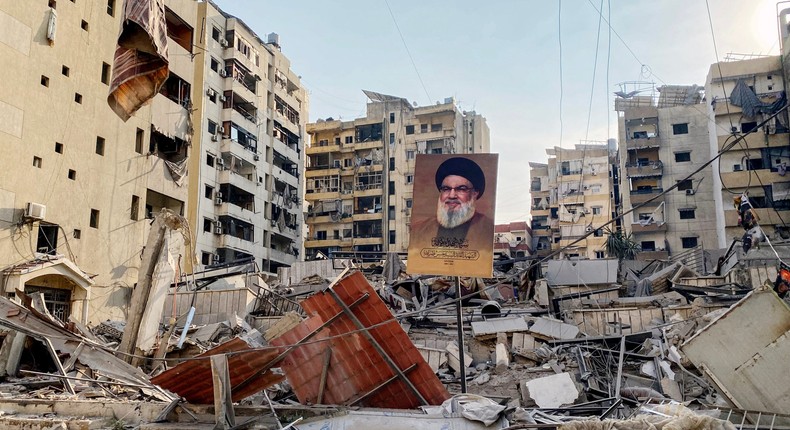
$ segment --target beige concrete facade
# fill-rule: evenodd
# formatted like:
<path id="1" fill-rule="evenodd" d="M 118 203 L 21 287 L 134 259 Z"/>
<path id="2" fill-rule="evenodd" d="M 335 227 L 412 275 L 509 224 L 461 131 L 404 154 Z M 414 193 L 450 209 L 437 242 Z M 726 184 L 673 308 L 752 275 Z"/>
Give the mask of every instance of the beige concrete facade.
<path id="1" fill-rule="evenodd" d="M 366 91 L 371 101 L 367 106 L 367 116 L 350 121 L 322 120 L 306 125 L 311 142 L 307 152 L 305 202 L 309 205 L 306 221 L 309 233 L 305 243 L 306 258 L 312 258 L 319 252 L 326 254 L 339 251 L 405 252 L 408 248 L 415 158 L 416 154 L 443 153 L 486 153 L 490 151 L 489 130 L 484 117 L 474 112 L 460 112 L 451 98 L 432 106 L 414 107 L 405 99 Z"/>
<path id="2" fill-rule="evenodd" d="M 532 249 L 535 254 L 541 257 L 544 257 L 551 253 L 552 234 L 550 224 L 550 192 L 548 164 L 542 163 L 530 162 L 530 187 L 531 203 L 530 208 L 531 220 L 530 224 L 532 233 Z"/>
<path id="3" fill-rule="evenodd" d="M 512 258 L 525 257 L 533 254 L 533 250 L 531 246 L 533 239 L 531 229 L 526 221 L 517 221 L 506 224 L 499 224 L 495 225 L 494 233 L 494 247 L 495 257 L 504 256 Z"/>
<path id="4" fill-rule="evenodd" d="M 680 181 L 710 159 L 707 110 L 702 101 L 701 86 L 664 86 L 658 88 L 659 97 L 641 96 L 628 99 L 618 98 L 615 103 L 619 116 L 619 154 L 622 203 L 623 213 L 639 205 L 635 211 L 624 216 L 621 227 L 642 247 L 637 259 L 663 259 L 687 249 L 699 246 L 710 249 L 718 248 L 714 194 L 714 171 L 708 168 L 674 190 L 661 195 L 666 190 Z"/>
<path id="5" fill-rule="evenodd" d="M 719 247 L 725 247 L 744 234 L 743 228 L 738 225 L 738 215 L 732 198 L 746 192 L 759 218 L 759 224 L 771 240 L 790 238 L 790 231 L 784 224 L 790 220 L 790 202 L 787 191 L 790 187 L 790 179 L 782 173 L 783 167 L 790 163 L 790 136 L 787 115 L 785 111 L 727 151 L 713 164 L 716 208 L 718 213 L 717 224 L 719 235 Z M 772 103 L 778 100 L 783 92 L 785 79 L 780 56 L 772 56 L 740 61 L 724 62 L 711 65 L 706 82 L 706 94 L 709 101 L 707 108 L 708 115 L 716 120 L 709 123 L 711 155 L 715 155 L 724 147 L 768 118 L 770 114 L 762 113 L 749 117 L 742 108 L 731 103 L 730 96 L 737 82 L 742 79 L 763 103 Z"/>
<path id="6" fill-rule="evenodd" d="M 107 98 L 116 41 L 120 26 L 122 2 L 96 4 L 92 2 L 31 2 L 0 2 L 0 60 L 3 84 L 0 88 L 0 172 L 0 267 L 7 269 L 4 294 L 13 295 L 8 280 L 16 273 L 25 273 L 25 291 L 43 291 L 61 316 L 68 314 L 94 323 L 107 318 L 123 319 L 131 288 L 137 280 L 141 252 L 148 232 L 148 217 L 165 207 L 183 215 L 187 198 L 187 184 L 178 185 L 165 161 L 179 163 L 188 156 L 192 130 L 189 87 L 194 78 L 191 41 L 168 39 L 172 80 L 165 86 L 179 91 L 162 92 L 124 124 L 108 107 Z M 196 17 L 197 3 L 190 0 L 167 0 L 168 27 L 177 26 L 185 38 L 190 37 Z M 68 262 L 56 275 L 45 269 L 38 277 L 34 270 L 51 264 L 29 262 L 65 258 Z M 183 254 L 181 238 L 171 241 L 171 252 Z M 81 284 L 86 276 L 93 283 L 87 290 Z"/>
<path id="7" fill-rule="evenodd" d="M 605 234 L 596 227 L 603 225 L 612 219 L 613 204 L 610 199 L 613 187 L 610 173 L 614 155 L 610 153 L 607 145 L 580 144 L 571 149 L 556 147 L 545 150 L 549 156 L 547 167 L 548 174 L 549 214 L 548 218 L 552 252 L 564 248 L 556 258 L 605 258 Z M 576 243 L 578 239 L 594 229 L 595 233 Z M 536 166 L 536 173 L 542 171 L 542 167 Z"/>
<path id="8" fill-rule="evenodd" d="M 279 35 L 271 34 L 264 41 L 240 19 L 224 12 L 211 2 L 202 2 L 197 5 L 199 29 L 197 33 L 194 65 L 196 84 L 194 156 L 190 160 L 190 194 L 188 218 L 196 231 L 197 269 L 252 260 L 264 271 L 273 272 L 298 260 L 302 250 L 304 146 L 304 131 L 308 110 L 307 96 L 299 78 L 291 69 L 289 60 L 280 52 Z"/>

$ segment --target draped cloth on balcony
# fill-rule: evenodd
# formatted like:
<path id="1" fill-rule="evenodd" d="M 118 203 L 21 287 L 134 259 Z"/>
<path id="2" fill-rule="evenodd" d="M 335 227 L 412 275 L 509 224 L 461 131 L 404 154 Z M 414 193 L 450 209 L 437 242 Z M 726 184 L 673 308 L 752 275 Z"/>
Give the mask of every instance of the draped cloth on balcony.
<path id="1" fill-rule="evenodd" d="M 763 102 L 747 84 L 743 79 L 738 79 L 730 95 L 730 101 L 732 105 L 741 107 L 744 115 L 751 118 L 761 113 L 770 115 L 776 112 L 786 105 L 786 96 L 782 91 L 775 101 L 771 103 Z"/>
<path id="2" fill-rule="evenodd" d="M 141 107 L 154 97 L 168 78 L 169 70 L 167 35 L 164 0 L 124 0 L 124 15 L 113 61 L 112 75 L 108 103 L 112 110 L 125 122 Z"/>

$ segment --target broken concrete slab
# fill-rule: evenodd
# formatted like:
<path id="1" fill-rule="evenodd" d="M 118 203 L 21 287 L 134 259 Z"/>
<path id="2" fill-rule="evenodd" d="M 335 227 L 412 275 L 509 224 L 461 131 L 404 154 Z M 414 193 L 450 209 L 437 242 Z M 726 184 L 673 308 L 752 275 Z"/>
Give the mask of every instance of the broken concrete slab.
<path id="1" fill-rule="evenodd" d="M 523 331 L 527 331 L 529 328 L 525 319 L 521 317 L 512 317 L 510 318 L 498 318 L 485 321 L 474 321 L 471 323 L 472 331 L 474 336 L 483 336 L 490 335 L 494 336 L 498 333 L 506 333 Z"/>
<path id="2" fill-rule="evenodd" d="M 502 343 L 497 343 L 495 353 L 495 372 L 500 373 L 506 371 L 510 363 L 510 355 L 506 346 Z"/>
<path id="3" fill-rule="evenodd" d="M 573 339 L 577 337 L 580 331 L 578 327 L 558 320 L 542 317 L 534 319 L 534 324 L 529 328 L 529 332 L 540 337 L 551 339 Z"/>
<path id="4" fill-rule="evenodd" d="M 542 408 L 557 408 L 567 404 L 572 404 L 579 396 L 579 392 L 573 379 L 571 374 L 566 372 L 535 379 L 526 382 L 526 386 L 529 391 L 529 397 L 534 400 L 537 405 Z"/>
<path id="5" fill-rule="evenodd" d="M 447 347 L 448 359 L 448 364 L 452 370 L 456 372 L 460 372 L 460 355 L 458 345 L 455 341 L 448 343 Z M 472 357 L 466 351 L 464 354 L 464 362 L 467 367 L 471 366 L 473 361 Z"/>

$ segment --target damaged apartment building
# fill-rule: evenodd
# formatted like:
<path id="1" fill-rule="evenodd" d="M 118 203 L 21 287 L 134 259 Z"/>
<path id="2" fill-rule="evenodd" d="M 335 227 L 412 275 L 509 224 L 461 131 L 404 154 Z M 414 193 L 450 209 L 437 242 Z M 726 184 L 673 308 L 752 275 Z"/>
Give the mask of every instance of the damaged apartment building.
<path id="1" fill-rule="evenodd" d="M 484 117 L 474 112 L 460 111 L 451 97 L 433 106 L 416 107 L 404 98 L 364 91 L 370 101 L 367 105 L 367 116 L 349 121 L 342 121 L 329 118 L 308 124 L 307 129 L 311 139 L 310 147 L 306 148 L 307 158 L 305 196 L 307 207 L 307 223 L 309 234 L 305 241 L 306 258 L 310 259 L 321 253 L 362 251 L 373 252 L 405 252 L 408 246 L 409 226 L 411 215 L 415 160 L 417 154 L 489 153 L 490 149 L 489 130 Z"/>
<path id="2" fill-rule="evenodd" d="M 206 37 L 198 41 L 195 53 L 196 95 L 202 102 L 196 105 L 198 118 L 193 145 L 195 156 L 190 159 L 190 197 L 187 218 L 196 231 L 196 251 L 201 267 L 254 261 L 262 271 L 276 273 L 279 267 L 288 266 L 298 259 L 301 251 L 303 218 L 301 201 L 304 165 L 303 140 L 308 104 L 305 90 L 280 49 L 278 34 L 270 33 L 265 42 L 240 19 L 224 12 L 211 2 L 198 3 L 198 22 L 204 23 Z"/>
<path id="3" fill-rule="evenodd" d="M 276 34 L 263 42 L 239 20 L 220 11 L 213 3 L 190 0 L 165 0 L 170 75 L 158 94 L 124 123 L 107 104 L 117 37 L 123 15 L 123 2 L 114 1 L 95 8 L 92 2 L 5 2 L 0 8 L 0 59 L 6 84 L 0 90 L 0 144 L 6 149 L 0 163 L 0 272 L 4 296 L 13 297 L 16 291 L 43 293 L 49 312 L 65 322 L 71 317 L 81 322 L 124 319 L 153 217 L 165 208 L 188 221 L 190 232 L 168 235 L 167 249 L 185 272 L 247 257 L 267 271 L 295 261 L 300 248 L 302 139 L 307 106 L 304 90 L 280 51 Z M 197 241 L 186 247 L 184 237 L 192 236 Z"/>

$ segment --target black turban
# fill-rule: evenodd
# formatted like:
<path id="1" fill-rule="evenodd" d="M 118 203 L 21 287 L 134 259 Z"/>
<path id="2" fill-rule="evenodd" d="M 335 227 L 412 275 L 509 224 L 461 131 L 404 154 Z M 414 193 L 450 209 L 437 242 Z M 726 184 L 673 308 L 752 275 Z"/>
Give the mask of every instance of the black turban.
<path id="1" fill-rule="evenodd" d="M 441 187 L 443 180 L 450 175 L 454 175 L 463 177 L 472 183 L 476 191 L 478 191 L 478 198 L 482 197 L 485 187 L 485 177 L 481 168 L 473 161 L 467 158 L 459 157 L 454 157 L 446 160 L 438 167 L 435 177 L 435 181 L 437 189 Z"/>

